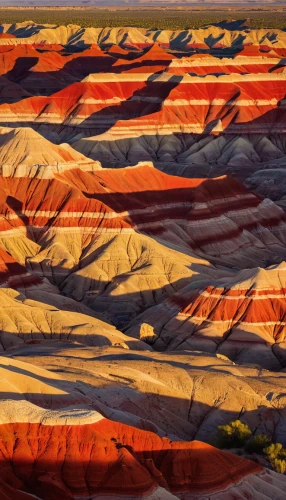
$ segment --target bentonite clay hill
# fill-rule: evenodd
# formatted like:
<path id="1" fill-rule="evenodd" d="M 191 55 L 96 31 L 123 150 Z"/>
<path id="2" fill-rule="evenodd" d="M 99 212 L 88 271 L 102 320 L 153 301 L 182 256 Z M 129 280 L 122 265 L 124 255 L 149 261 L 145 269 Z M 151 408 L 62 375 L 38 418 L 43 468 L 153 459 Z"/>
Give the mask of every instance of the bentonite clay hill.
<path id="1" fill-rule="evenodd" d="M 284 30 L 252 29 L 243 24 L 236 30 L 215 26 L 185 31 L 127 28 L 82 28 L 78 26 L 39 25 L 31 22 L 0 26 L 0 483 L 0 497 L 4 500 L 88 500 L 119 499 L 179 500 L 286 499 L 285 459 L 252 452 L 249 443 L 260 433 L 286 449 L 286 337 L 286 187 L 284 169 L 286 162 L 286 69 L 286 34 Z M 217 428 L 237 419 L 247 425 L 252 433 L 244 448 L 218 449 Z"/>
<path id="2" fill-rule="evenodd" d="M 209 498 L 215 499 L 246 498 L 260 499 L 262 491 L 264 498 L 283 500 L 286 479 L 274 472 L 265 470 L 259 464 L 217 449 L 196 440 L 190 442 L 174 441 L 166 437 L 159 437 L 154 431 L 140 430 L 120 422 L 105 418 L 106 410 L 99 410 L 96 404 L 70 383 L 47 371 L 29 364 L 3 358 L 1 365 L 1 383 L 7 395 L 0 405 L 1 421 L 1 498 L 13 500 L 39 498 L 44 500 L 62 498 L 67 500 L 77 498 L 113 498 L 182 499 Z M 33 393 L 29 390 L 33 384 Z"/>

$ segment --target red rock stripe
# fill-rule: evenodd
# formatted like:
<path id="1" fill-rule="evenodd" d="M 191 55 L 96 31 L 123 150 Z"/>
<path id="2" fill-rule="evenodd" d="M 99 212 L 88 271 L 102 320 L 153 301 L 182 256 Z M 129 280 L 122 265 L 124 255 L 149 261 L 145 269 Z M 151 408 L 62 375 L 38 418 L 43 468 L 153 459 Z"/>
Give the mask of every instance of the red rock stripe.
<path id="1" fill-rule="evenodd" d="M 37 424 L 14 423 L 0 426 L 0 445 L 1 465 L 8 467 L 12 464 L 14 475 L 20 478 L 27 491 L 33 493 L 41 483 L 42 475 L 52 474 L 56 481 L 44 482 L 50 496 L 55 492 L 53 485 L 59 486 L 63 483 L 73 495 L 82 496 L 98 493 L 113 494 L 131 494 L 139 497 L 157 487 L 158 481 L 176 492 L 209 492 L 224 488 L 240 480 L 247 475 L 261 471 L 261 466 L 237 456 L 223 452 L 204 443 L 195 442 L 172 442 L 168 439 L 159 437 L 154 433 L 138 430 L 123 424 L 109 421 L 104 419 L 94 425 L 48 426 Z"/>

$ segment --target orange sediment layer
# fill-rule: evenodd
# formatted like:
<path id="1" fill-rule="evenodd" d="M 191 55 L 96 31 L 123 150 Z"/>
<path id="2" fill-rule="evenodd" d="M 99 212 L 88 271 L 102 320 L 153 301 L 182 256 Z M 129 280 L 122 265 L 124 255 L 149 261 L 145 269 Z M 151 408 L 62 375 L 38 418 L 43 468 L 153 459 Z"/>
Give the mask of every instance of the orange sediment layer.
<path id="1" fill-rule="evenodd" d="M 87 496 L 94 493 L 144 495 L 160 485 L 167 487 L 173 492 L 206 493 L 226 488 L 250 474 L 259 472 L 263 469 L 255 463 L 219 450 L 204 443 L 196 442 L 173 442 L 165 438 L 159 438 L 156 434 L 135 429 L 131 427 L 104 419 L 97 423 L 88 425 L 58 426 L 35 424 L 13 423 L 0 426 L 1 439 L 0 443 L 1 467 L 13 465 L 13 476 L 20 480 L 26 491 L 36 493 L 42 477 L 53 475 L 54 481 L 45 481 L 45 486 L 52 496 L 57 485 L 64 485 L 72 495 Z"/>

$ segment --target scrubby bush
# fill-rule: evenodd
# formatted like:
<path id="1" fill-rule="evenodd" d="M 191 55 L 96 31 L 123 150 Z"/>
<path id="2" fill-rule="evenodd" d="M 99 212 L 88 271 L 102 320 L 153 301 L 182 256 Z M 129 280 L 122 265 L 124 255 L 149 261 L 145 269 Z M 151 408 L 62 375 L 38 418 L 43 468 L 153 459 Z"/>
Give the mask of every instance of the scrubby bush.
<path id="1" fill-rule="evenodd" d="M 284 474 L 286 473 L 286 450 L 281 443 L 271 443 L 270 437 L 265 434 L 259 434 L 250 439 L 252 433 L 247 424 L 245 424 L 239 420 L 236 420 L 225 425 L 218 426 L 216 434 L 217 438 L 216 443 L 213 444 L 220 448 L 243 448 L 252 453 L 264 454 L 267 458 L 271 465 L 272 469 L 279 473 Z"/>
<path id="2" fill-rule="evenodd" d="M 247 446 L 247 450 L 252 453 L 263 454 L 264 449 L 268 447 L 271 443 L 270 437 L 265 434 L 258 434 L 249 442 Z"/>
<path id="3" fill-rule="evenodd" d="M 266 447 L 263 450 L 270 462 L 274 460 L 279 457 L 281 450 L 282 452 L 283 447 L 281 443 L 273 443 Z"/>
<path id="4" fill-rule="evenodd" d="M 285 474 L 286 470 L 286 449 L 284 448 L 283 447 L 281 443 L 273 443 L 268 446 L 269 447 L 264 448 L 264 452 L 268 459 L 273 469 L 277 472 L 283 474 Z"/>
<path id="5" fill-rule="evenodd" d="M 282 448 L 279 454 L 279 458 L 284 459 L 286 459 L 286 449 L 284 448 Z"/>
<path id="6" fill-rule="evenodd" d="M 281 474 L 285 474 L 286 470 L 286 460 L 281 459 L 277 458 L 272 461 L 271 460 L 271 464 L 273 468 L 276 472 Z"/>
<path id="7" fill-rule="evenodd" d="M 228 424 L 219 426 L 217 430 L 217 435 L 219 447 L 222 448 L 242 447 L 245 444 L 252 434 L 250 428 L 245 424 L 239 420 L 236 420 Z"/>

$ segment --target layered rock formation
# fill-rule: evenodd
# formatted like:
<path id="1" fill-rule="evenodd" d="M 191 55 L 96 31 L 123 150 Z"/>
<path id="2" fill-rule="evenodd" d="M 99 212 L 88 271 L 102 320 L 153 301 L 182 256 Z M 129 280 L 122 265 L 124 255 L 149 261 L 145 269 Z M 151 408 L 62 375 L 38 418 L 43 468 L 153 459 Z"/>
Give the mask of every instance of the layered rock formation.
<path id="1" fill-rule="evenodd" d="M 278 266 L 271 267 L 266 270 L 262 269 L 244 270 L 232 277 L 212 282 L 199 281 L 186 287 L 158 306 L 148 311 L 136 319 L 135 326 L 130 329 L 130 334 L 138 332 L 141 338 L 145 338 L 144 325 L 151 325 L 152 335 L 146 339 L 154 345 L 156 349 L 173 351 L 191 349 L 196 349 L 223 354 L 237 362 L 244 363 L 252 362 L 269 369 L 279 369 L 286 364 L 285 351 L 286 314 L 285 289 L 286 265 L 283 263 Z"/>
<path id="2" fill-rule="evenodd" d="M 217 26 L 211 26 L 205 29 L 187 30 L 183 32 L 171 30 L 154 30 L 133 27 L 125 28 L 82 28 L 76 25 L 62 26 L 50 25 L 42 26 L 30 21 L 11 25 L 3 24 L 3 33 L 7 33 L 11 36 L 1 38 L 1 45 L 17 45 L 25 43 L 36 44 L 52 44 L 69 45 L 96 44 L 109 47 L 113 45 L 124 47 L 150 48 L 156 42 L 165 48 L 185 50 L 192 49 L 221 49 L 230 47 L 237 50 L 250 45 L 264 51 L 274 49 L 281 57 L 285 51 L 286 38 L 283 31 L 275 29 L 250 30 L 247 26 L 238 30 L 233 30 Z"/>
<path id="3" fill-rule="evenodd" d="M 3 25 L 3 34 L 10 34 L 0 40 L 1 63 L 0 70 L 4 78 L 2 96 L 0 103 L 0 123 L 5 126 L 30 126 L 56 143 L 70 142 L 78 151 L 107 165 L 122 166 L 131 165 L 141 160 L 152 161 L 160 168 L 186 176 L 194 176 L 193 165 L 200 164 L 202 175 L 216 176 L 227 170 L 241 179 L 239 170 L 242 166 L 256 170 L 260 163 L 285 157 L 285 34 L 278 30 L 252 30 L 242 27 L 237 31 L 219 26 L 182 32 L 147 30 L 132 28 L 81 29 L 77 26 L 39 26 L 30 22 L 12 26 Z M 5 90 L 6 80 L 15 86 Z"/>
<path id="4" fill-rule="evenodd" d="M 58 374 L 82 397 L 81 401 L 93 406 L 104 413 L 107 418 L 157 433 L 175 440 L 190 440 L 195 438 L 207 442 L 216 442 L 216 433 L 217 427 L 239 417 L 259 434 L 264 433 L 269 434 L 274 441 L 285 442 L 284 418 L 285 414 L 285 369 L 275 373 L 253 366 L 236 365 L 221 354 L 216 355 L 198 351 L 174 352 L 159 353 L 150 351 L 141 352 L 111 347 L 86 347 L 60 341 L 46 343 L 40 342 L 22 344 L 13 350 L 13 358 L 26 363 L 30 363 L 40 368 L 44 366 L 54 374 Z"/>
<path id="5" fill-rule="evenodd" d="M 0 128 L 0 155 L 1 175 L 4 177 L 20 177 L 49 178 L 53 177 L 55 173 L 59 173 L 74 168 L 80 168 L 93 171 L 101 168 L 100 163 L 85 157 L 77 152 L 67 144 L 56 145 L 44 138 L 32 129 L 28 128 L 10 129 Z"/>
<path id="6" fill-rule="evenodd" d="M 4 124 L 9 123 L 23 124 L 36 122 L 38 124 L 48 122 L 56 131 L 56 125 L 64 123 L 67 128 L 86 129 L 99 133 L 107 131 L 114 126 L 111 133 L 127 135 L 140 131 L 142 135 L 153 133 L 190 133 L 194 134 L 227 132 L 229 134 L 249 133 L 272 134 L 284 132 L 285 106 L 284 100 L 286 75 L 282 73 L 255 74 L 255 79 L 252 74 L 233 74 L 217 76 L 209 76 L 173 75 L 165 72 L 161 75 L 154 73 L 126 73 L 118 75 L 113 73 L 91 74 L 81 82 L 75 83 L 48 97 L 31 97 L 16 103 L 0 104 L 0 122 Z"/>
<path id="7" fill-rule="evenodd" d="M 277 30 L 228 29 L 219 26 L 181 32 L 126 28 L 82 29 L 78 26 L 40 26 L 32 22 L 2 26 L 0 41 L 0 403 L 0 496 L 5 500 L 58 500 L 118 498 L 175 499 L 285 499 L 285 478 L 269 469 L 270 463 L 260 455 L 240 456 L 214 448 L 217 427 L 240 418 L 256 434 L 263 433 L 286 446 L 285 410 L 286 324 L 286 228 L 283 171 L 286 155 L 285 130 L 285 32 Z"/>
<path id="8" fill-rule="evenodd" d="M 285 254 L 285 216 L 283 210 L 267 199 L 264 200 L 250 192 L 232 178 L 226 176 L 214 179 L 187 179 L 166 175 L 148 165 L 140 165 L 134 168 L 113 170 L 105 169 L 93 175 L 86 173 L 66 172 L 60 179 L 82 190 L 87 196 L 96 198 L 108 205 L 136 230 L 183 249 L 186 253 L 190 250 L 200 256 L 223 265 L 229 264 L 242 269 L 247 263 L 251 268 L 260 261 L 263 265 L 280 260 Z M 119 185 L 122 196 L 118 195 Z"/>
<path id="9" fill-rule="evenodd" d="M 64 294 L 84 303 L 98 313 L 104 312 L 119 327 L 126 326 L 131 319 L 136 323 L 128 332 L 135 337 L 142 322 L 150 326 L 152 343 L 160 349 L 195 348 L 213 352 L 217 349 L 242 362 L 255 361 L 252 350 L 264 349 L 266 354 L 261 364 L 272 369 L 279 369 L 284 362 L 285 310 L 284 264 L 262 271 L 253 270 L 237 272 L 246 266 L 254 268 L 258 264 L 267 267 L 286 258 L 285 237 L 285 216 L 283 210 L 269 200 L 262 200 L 232 179 L 226 177 L 206 180 L 186 179 L 168 176 L 146 164 L 128 169 L 85 171 L 78 169 L 67 169 L 53 179 L 31 178 L 1 178 L 3 227 L 0 237 L 0 244 L 37 276 L 46 277 L 59 287 Z M 148 308 L 161 303 L 159 315 Z M 139 333 L 141 339 L 149 341 L 148 327 L 147 334 Z M 147 309 L 142 318 L 138 314 Z M 258 291 L 256 295 L 253 291 L 254 285 Z M 47 326 L 47 333 L 54 331 Z M 273 343 L 278 348 L 271 350 Z"/>
<path id="10" fill-rule="evenodd" d="M 283 499 L 285 482 L 282 476 L 263 469 L 260 465 L 245 459 L 219 450 L 199 441 L 185 442 L 176 442 L 164 437 L 160 438 L 154 432 L 139 430 L 124 424 L 108 420 L 103 414 L 84 403 L 84 398 L 73 390 L 59 377 L 25 363 L 3 359 L 1 369 L 5 382 L 0 408 L 1 416 L 1 494 L 4 499 L 28 499 L 35 496 L 43 500 L 60 497 L 65 499 L 97 497 L 126 498 L 174 499 L 185 497 L 190 498 L 205 495 L 215 499 L 238 495 L 242 498 L 261 498 L 261 491 L 268 498 Z M 34 393 L 30 394 L 30 382 L 34 380 Z M 26 390 L 29 396 L 22 395 Z"/>

